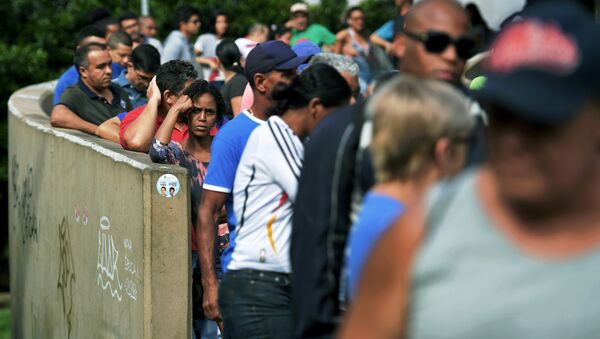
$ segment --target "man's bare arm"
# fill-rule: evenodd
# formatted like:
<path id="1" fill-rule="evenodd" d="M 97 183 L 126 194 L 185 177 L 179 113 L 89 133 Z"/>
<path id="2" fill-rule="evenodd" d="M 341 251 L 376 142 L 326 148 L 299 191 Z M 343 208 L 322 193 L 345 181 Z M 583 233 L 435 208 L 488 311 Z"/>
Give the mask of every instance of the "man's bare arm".
<path id="1" fill-rule="evenodd" d="M 120 119 L 116 116 L 108 120 L 107 120 L 98 126 L 95 134 L 99 137 L 105 139 L 112 141 L 116 143 L 120 143 L 119 136 Z"/>
<path id="2" fill-rule="evenodd" d="M 64 128 L 78 130 L 91 134 L 96 134 L 97 125 L 86 121 L 80 118 L 77 114 L 70 110 L 67 106 L 59 104 L 54 107 L 51 113 L 50 120 L 50 124 L 54 127 Z"/>
<path id="3" fill-rule="evenodd" d="M 227 197 L 227 193 L 219 192 L 203 189 L 202 199 L 198 215 L 197 227 L 198 241 L 197 245 L 202 279 L 202 284 L 204 291 L 203 307 L 206 318 L 213 320 L 220 321 L 221 317 L 218 305 L 218 283 L 215 272 L 215 243 L 217 228 L 215 221 L 215 216 L 220 212 L 226 201 Z"/>
<path id="4" fill-rule="evenodd" d="M 161 101 L 161 94 L 156 82 L 156 78 L 155 76 L 149 85 L 147 95 L 148 99 L 148 103 L 138 117 L 129 125 L 124 133 L 124 139 L 127 149 L 140 152 L 148 152 L 152 140 L 155 134 L 156 122 L 158 114 L 158 108 Z"/>

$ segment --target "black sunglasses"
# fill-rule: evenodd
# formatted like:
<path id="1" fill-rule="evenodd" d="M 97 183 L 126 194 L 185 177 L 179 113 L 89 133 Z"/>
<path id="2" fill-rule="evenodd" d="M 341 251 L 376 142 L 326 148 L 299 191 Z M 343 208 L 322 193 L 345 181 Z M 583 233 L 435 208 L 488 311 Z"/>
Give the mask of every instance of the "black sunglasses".
<path id="1" fill-rule="evenodd" d="M 445 51 L 451 43 L 456 49 L 457 55 L 461 58 L 466 60 L 472 56 L 475 45 L 474 40 L 466 37 L 461 37 L 454 39 L 445 33 L 436 31 L 430 31 L 420 34 L 409 32 L 405 30 L 404 34 L 408 37 L 421 42 L 424 44 L 426 50 L 431 53 L 439 54 Z"/>

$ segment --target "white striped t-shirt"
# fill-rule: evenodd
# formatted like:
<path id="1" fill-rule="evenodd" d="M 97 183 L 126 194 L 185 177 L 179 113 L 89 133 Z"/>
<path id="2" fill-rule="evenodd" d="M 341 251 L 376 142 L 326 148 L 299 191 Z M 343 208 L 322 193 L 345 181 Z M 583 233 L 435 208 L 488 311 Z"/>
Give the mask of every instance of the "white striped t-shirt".
<path id="1" fill-rule="evenodd" d="M 304 150 L 300 140 L 280 117 L 274 115 L 268 119 L 266 124 L 258 127 L 251 134 L 238 166 L 234 186 L 234 210 L 237 220 L 236 235 L 232 259 L 228 266 L 230 270 L 250 269 L 288 273 L 291 272 L 289 253 L 291 234 L 293 206 L 296 196 L 298 183 L 302 166 Z"/>

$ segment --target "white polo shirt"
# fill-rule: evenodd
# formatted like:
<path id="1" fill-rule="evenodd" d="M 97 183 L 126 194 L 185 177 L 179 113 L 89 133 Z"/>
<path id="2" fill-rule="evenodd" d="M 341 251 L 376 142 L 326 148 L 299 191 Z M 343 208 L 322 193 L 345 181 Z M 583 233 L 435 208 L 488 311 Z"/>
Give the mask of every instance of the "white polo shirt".
<path id="1" fill-rule="evenodd" d="M 303 162 L 304 148 L 300 140 L 280 117 L 273 116 L 268 119 L 266 124 L 258 127 L 251 134 L 238 166 L 234 186 L 234 211 L 238 222 L 232 259 L 228 266 L 230 270 L 250 269 L 290 273 L 291 269 L 289 254 L 291 235 L 293 205 L 296 197 L 298 182 Z"/>

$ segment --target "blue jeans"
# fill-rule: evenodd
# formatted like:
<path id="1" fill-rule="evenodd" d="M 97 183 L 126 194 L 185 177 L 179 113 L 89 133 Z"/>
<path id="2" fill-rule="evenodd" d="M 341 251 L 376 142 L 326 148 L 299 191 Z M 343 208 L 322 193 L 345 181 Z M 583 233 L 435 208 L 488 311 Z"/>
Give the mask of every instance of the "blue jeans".
<path id="1" fill-rule="evenodd" d="M 274 338 L 278 339 L 293 338 L 293 320 L 291 306 L 291 280 L 289 274 L 273 272 L 252 270 L 229 270 L 224 276 L 219 289 L 219 302 L 225 328 L 224 338 L 254 338 L 261 339 Z"/>
<path id="2" fill-rule="evenodd" d="M 205 319 L 202 316 L 202 319 L 192 319 L 192 338 L 194 339 L 198 338 L 205 339 L 219 339 L 218 327 L 217 323 L 213 321 Z M 192 272 L 199 269 L 199 262 L 197 252 L 193 250 L 192 255 Z M 198 290 L 194 288 L 194 284 L 200 284 L 200 281 L 194 281 L 192 285 L 193 291 L 192 290 L 193 298 L 197 298 L 202 298 L 202 295 L 196 295 Z M 199 280 L 199 274 L 195 277 Z M 200 306 L 203 301 L 200 299 Z"/>

